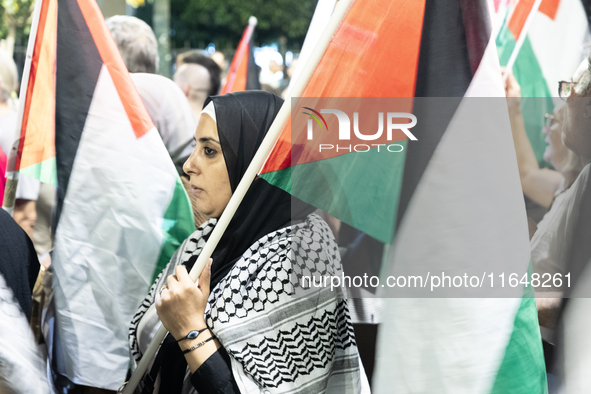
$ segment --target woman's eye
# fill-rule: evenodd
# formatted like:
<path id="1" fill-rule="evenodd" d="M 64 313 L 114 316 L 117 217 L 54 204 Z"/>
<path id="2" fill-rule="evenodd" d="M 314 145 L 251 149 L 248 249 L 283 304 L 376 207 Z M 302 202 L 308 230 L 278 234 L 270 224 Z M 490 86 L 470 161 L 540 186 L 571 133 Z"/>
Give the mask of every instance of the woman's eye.
<path id="1" fill-rule="evenodd" d="M 207 147 L 205 147 L 204 150 L 206 156 L 212 156 L 216 154 L 216 151 L 214 149 Z"/>

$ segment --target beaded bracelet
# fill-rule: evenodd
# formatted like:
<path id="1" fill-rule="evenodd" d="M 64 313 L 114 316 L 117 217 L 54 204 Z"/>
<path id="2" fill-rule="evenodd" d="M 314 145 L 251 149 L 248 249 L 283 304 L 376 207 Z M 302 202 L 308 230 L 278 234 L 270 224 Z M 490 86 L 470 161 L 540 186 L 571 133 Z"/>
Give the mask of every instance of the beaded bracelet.
<path id="1" fill-rule="evenodd" d="M 216 338 L 213 336 L 203 341 L 198 343 L 190 348 L 183 351 L 182 354 L 186 354 L 202 346 L 207 342 L 212 340 Z"/>
<path id="2" fill-rule="evenodd" d="M 186 336 L 177 340 L 176 342 L 178 342 L 189 339 L 194 339 L 198 337 L 201 333 L 208 329 L 208 327 L 205 327 L 205 328 L 198 330 L 193 330 L 189 332 Z"/>

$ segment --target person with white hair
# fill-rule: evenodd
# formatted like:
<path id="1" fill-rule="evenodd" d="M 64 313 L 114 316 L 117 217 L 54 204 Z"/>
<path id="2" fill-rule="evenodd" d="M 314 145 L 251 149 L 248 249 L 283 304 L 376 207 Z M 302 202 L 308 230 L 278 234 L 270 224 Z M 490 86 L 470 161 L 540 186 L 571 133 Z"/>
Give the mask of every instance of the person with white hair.
<path id="1" fill-rule="evenodd" d="M 130 16 L 117 15 L 109 18 L 106 22 L 141 98 L 171 157 L 179 174 L 183 175 L 182 166 L 192 151 L 192 137 L 198 121 L 182 91 L 169 79 L 157 74 L 159 58 L 156 37 L 148 24 L 138 18 Z"/>
<path id="2" fill-rule="evenodd" d="M 107 19 L 106 22 L 127 67 L 130 73 L 136 73 L 140 72 L 156 74 L 158 70 L 159 58 L 157 41 L 154 33 L 149 25 L 140 19 L 132 16 L 121 15 L 117 15 Z"/>

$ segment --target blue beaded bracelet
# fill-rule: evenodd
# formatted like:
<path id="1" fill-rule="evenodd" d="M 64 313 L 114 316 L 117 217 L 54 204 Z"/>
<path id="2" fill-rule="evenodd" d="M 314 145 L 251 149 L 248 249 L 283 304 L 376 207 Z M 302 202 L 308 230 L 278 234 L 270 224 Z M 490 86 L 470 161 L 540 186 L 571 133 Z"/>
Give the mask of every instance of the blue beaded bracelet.
<path id="1" fill-rule="evenodd" d="M 177 340 L 176 342 L 179 342 L 185 340 L 190 340 L 195 339 L 203 332 L 209 328 L 207 327 L 204 328 L 199 330 L 193 330 L 189 332 L 186 336 Z"/>

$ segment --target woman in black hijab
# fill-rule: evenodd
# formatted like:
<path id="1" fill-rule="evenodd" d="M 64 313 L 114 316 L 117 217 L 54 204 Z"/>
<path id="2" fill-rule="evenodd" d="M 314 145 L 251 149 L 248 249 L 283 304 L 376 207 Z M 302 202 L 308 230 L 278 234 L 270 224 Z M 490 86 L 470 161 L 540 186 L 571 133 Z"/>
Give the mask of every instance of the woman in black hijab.
<path id="1" fill-rule="evenodd" d="M 148 343 L 157 319 L 155 311 L 170 332 L 143 384 L 143 391 L 152 393 L 154 384 L 161 393 L 210 393 L 266 392 L 297 393 L 321 392 L 360 393 L 365 377 L 360 364 L 346 302 L 325 289 L 315 290 L 303 298 L 293 297 L 299 283 L 293 283 L 294 270 L 312 260 L 320 275 L 336 274 L 341 266 L 337 246 L 327 224 L 313 212 L 313 208 L 259 178 L 253 182 L 212 256 L 213 262 L 205 268 L 196 287 L 187 274 L 194 263 L 281 107 L 283 100 L 270 93 L 251 90 L 207 99 L 195 134 L 196 148 L 183 167 L 190 179 L 198 210 L 209 219 L 177 250 L 170 263 L 156 281 L 132 322 L 130 341 L 134 358 L 139 360 Z"/>

